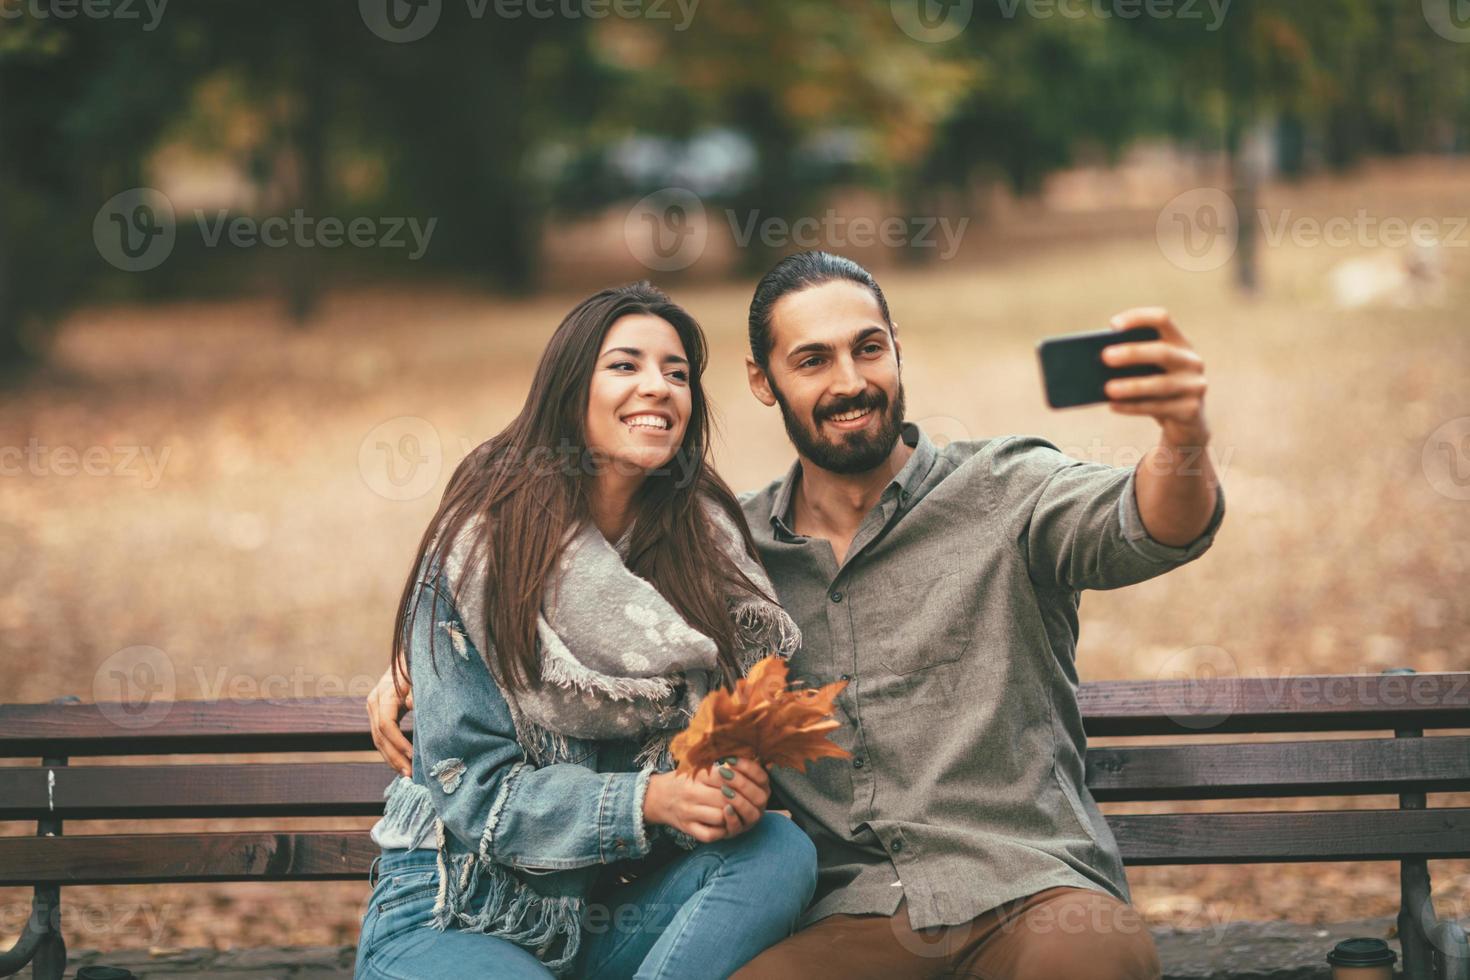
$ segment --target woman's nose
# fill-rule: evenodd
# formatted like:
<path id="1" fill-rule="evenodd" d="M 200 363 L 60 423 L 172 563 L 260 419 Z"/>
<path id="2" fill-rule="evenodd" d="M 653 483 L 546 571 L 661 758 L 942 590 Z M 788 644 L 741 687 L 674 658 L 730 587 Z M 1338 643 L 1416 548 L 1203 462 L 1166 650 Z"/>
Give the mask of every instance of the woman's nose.
<path id="1" fill-rule="evenodd" d="M 668 381 L 660 371 L 644 371 L 640 377 L 638 389 L 640 394 L 652 397 L 663 397 L 667 395 L 670 389 Z"/>

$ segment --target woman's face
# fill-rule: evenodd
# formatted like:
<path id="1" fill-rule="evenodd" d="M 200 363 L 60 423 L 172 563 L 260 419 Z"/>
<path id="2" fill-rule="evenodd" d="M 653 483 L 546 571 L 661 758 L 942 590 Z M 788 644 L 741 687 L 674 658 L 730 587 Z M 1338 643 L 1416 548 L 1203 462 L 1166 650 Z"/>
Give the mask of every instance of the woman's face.
<path id="1" fill-rule="evenodd" d="M 618 319 L 606 334 L 591 381 L 585 426 L 588 448 L 599 459 L 610 459 L 619 472 L 641 471 L 646 474 L 667 465 L 673 459 L 684 438 L 692 407 L 690 367 L 680 338 L 671 324 L 657 316 L 635 313 Z"/>

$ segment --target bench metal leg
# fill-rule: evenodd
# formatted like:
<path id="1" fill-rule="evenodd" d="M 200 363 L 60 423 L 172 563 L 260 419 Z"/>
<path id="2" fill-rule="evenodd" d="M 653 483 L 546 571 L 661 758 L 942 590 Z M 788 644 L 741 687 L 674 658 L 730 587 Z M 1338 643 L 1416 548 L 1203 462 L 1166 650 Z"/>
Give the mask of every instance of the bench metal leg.
<path id="1" fill-rule="evenodd" d="M 1398 936 L 1403 954 L 1403 977 L 1407 980 L 1470 980 L 1470 950 L 1464 929 L 1455 922 L 1439 920 L 1433 906 L 1427 859 L 1401 861 L 1401 907 L 1397 918 Z M 1425 793 L 1399 794 L 1400 809 L 1423 810 L 1428 805 Z M 1395 738 L 1422 738 L 1422 729 L 1395 729 Z M 1412 668 L 1396 668 L 1383 672 L 1391 674 L 1413 674 Z"/>
<path id="2" fill-rule="evenodd" d="M 31 916 L 21 937 L 11 949 L 0 953 L 0 978 L 16 974 L 30 962 L 35 980 L 62 980 L 67 958 L 65 943 L 61 932 L 60 885 L 35 885 Z M 38 819 L 37 836 L 61 836 L 62 820 L 52 815 Z M 67 757 L 48 757 L 41 760 L 43 766 L 60 768 L 68 764 Z M 51 702 L 60 703 L 78 700 L 71 695 Z"/>
<path id="3" fill-rule="evenodd" d="M 65 945 L 56 927 L 59 923 L 60 891 L 59 886 L 36 886 L 33 898 L 31 914 L 20 937 L 11 949 L 0 952 L 0 978 L 15 975 L 29 963 L 37 980 L 59 980 L 64 970 L 65 962 Z"/>

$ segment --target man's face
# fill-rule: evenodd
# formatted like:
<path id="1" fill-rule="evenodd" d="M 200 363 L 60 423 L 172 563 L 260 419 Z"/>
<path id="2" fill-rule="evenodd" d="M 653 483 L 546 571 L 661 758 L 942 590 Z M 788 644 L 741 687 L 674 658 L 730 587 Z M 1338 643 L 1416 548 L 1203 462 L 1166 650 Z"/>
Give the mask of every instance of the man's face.
<path id="1" fill-rule="evenodd" d="M 770 353 L 765 371 L 747 359 L 752 392 L 766 405 L 779 404 L 787 432 L 801 456 L 824 469 L 841 474 L 867 473 L 887 461 L 899 436 L 904 414 L 904 394 L 900 375 L 897 344 L 870 289 L 841 279 L 790 294 L 778 301 L 772 311 Z"/>

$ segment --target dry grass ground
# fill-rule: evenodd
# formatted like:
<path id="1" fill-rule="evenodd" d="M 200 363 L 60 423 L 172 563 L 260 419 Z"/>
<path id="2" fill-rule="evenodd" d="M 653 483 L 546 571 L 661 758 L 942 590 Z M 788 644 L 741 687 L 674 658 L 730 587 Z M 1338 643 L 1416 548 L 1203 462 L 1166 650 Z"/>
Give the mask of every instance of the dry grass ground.
<path id="1" fill-rule="evenodd" d="M 165 652 L 178 697 L 361 692 L 384 668 L 393 607 L 412 548 L 455 461 L 514 414 L 543 341 L 576 296 L 570 292 L 517 302 L 444 292 L 412 294 L 386 289 L 333 295 L 313 330 L 293 333 L 265 300 L 84 310 L 60 333 L 56 369 L 35 383 L 0 394 L 0 447 L 47 446 L 50 460 L 0 482 L 0 650 L 7 668 L 0 701 L 37 701 L 106 691 L 106 658 L 139 644 Z M 1186 569 L 1125 591 L 1085 596 L 1079 662 L 1083 679 L 1154 677 L 1214 658 L 1242 674 L 1470 669 L 1470 501 L 1435 489 L 1470 472 L 1470 445 L 1424 448 L 1439 426 L 1470 416 L 1469 235 L 1445 250 L 1450 294 L 1439 308 L 1334 310 L 1325 272 L 1362 248 L 1286 245 L 1263 251 L 1264 292 L 1251 301 L 1234 294 L 1227 270 L 1189 274 L 1166 262 L 1153 238 L 1154 211 L 1082 216 L 1019 215 L 971 233 L 961 257 L 921 269 L 889 269 L 882 277 L 901 326 L 911 414 L 941 439 L 1038 432 L 1077 454 L 1127 466 L 1153 441 L 1153 424 L 1094 409 L 1052 414 L 1041 401 L 1032 347 L 1044 335 L 1103 327 L 1109 313 L 1141 303 L 1167 305 L 1209 364 L 1209 410 L 1230 511 L 1212 553 Z M 366 884 L 68 889 L 73 947 L 352 943 Z M 1320 921 L 1391 913 L 1398 904 L 1394 864 L 1137 869 L 1134 898 L 1151 920 L 1201 927 L 1232 917 Z M 757 487 L 785 468 L 791 456 L 778 418 L 746 393 L 741 358 L 748 283 L 673 287 L 712 335 L 711 387 L 723 419 L 718 465 L 736 488 Z M 1264 205 L 1303 217 L 1368 212 L 1403 217 L 1470 215 L 1467 170 L 1408 166 L 1270 191 Z M 1434 865 L 1443 911 L 1470 917 L 1470 861 Z M 0 943 L 19 932 L 28 894 L 0 889 Z M 94 453 L 94 475 L 63 475 L 60 446 Z M 396 500 L 412 454 L 424 457 L 413 499 Z M 123 467 L 129 447 L 145 447 L 158 473 L 142 457 Z M 1339 805 L 1393 806 L 1378 798 Z"/>

